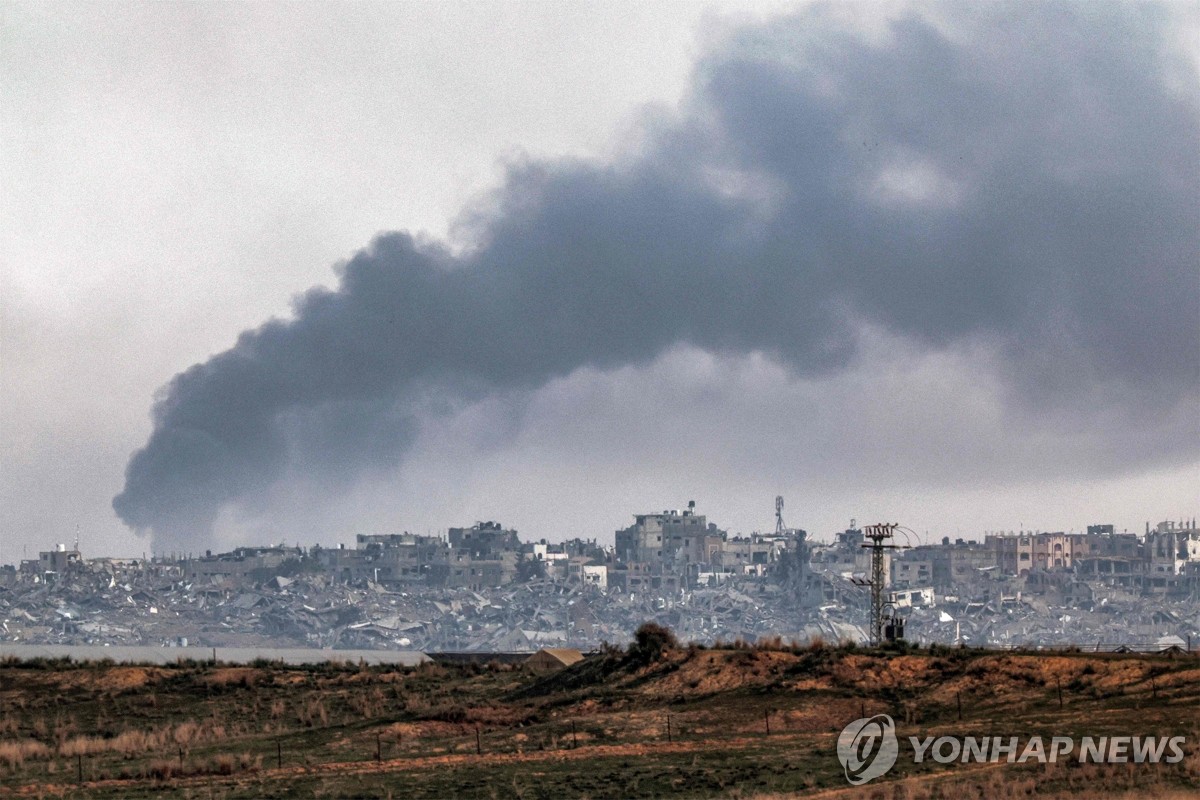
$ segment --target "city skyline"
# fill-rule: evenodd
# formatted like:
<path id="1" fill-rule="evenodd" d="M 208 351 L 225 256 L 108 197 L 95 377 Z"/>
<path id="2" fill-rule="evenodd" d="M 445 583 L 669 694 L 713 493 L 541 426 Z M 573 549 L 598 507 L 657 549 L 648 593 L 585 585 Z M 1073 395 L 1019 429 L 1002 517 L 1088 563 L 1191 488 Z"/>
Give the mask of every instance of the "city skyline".
<path id="1" fill-rule="evenodd" d="M 547 537 L 523 534 L 520 527 L 500 518 L 492 517 L 447 524 L 435 529 L 415 530 L 404 529 L 343 531 L 327 540 L 299 541 L 283 537 L 276 541 L 234 543 L 223 554 L 259 548 L 335 548 L 364 542 L 364 538 L 398 536 L 425 536 L 446 540 L 454 529 L 493 525 L 516 534 L 522 544 L 546 543 L 556 545 L 569 542 L 590 541 L 600 548 L 613 549 L 615 542 L 613 537 L 624 529 L 564 529 Z M 1147 519 L 1140 530 L 1095 520 L 1087 524 L 1062 528 L 1047 528 L 1022 522 L 1015 529 L 985 529 L 963 535 L 930 530 L 919 531 L 899 523 L 900 536 L 907 547 L 940 545 L 947 541 L 982 544 L 986 538 L 1000 536 L 1082 534 L 1094 527 L 1112 527 L 1115 533 L 1142 536 L 1164 526 L 1177 526 L 1181 530 L 1195 527 L 1196 516 L 1164 517 L 1152 521 Z M 81 531 L 75 531 L 76 539 L 59 541 L 43 550 L 31 553 L 26 546 L 18 558 L 7 552 L 0 555 L 0 565 L 19 566 L 21 562 L 35 560 L 39 552 L 78 552 L 85 558 L 199 558 L 204 551 L 180 550 L 163 551 L 150 549 L 140 554 L 89 551 Z M 686 510 L 708 518 L 717 529 L 731 538 L 771 535 L 776 531 L 768 524 L 742 529 L 712 517 L 691 499 L 686 507 L 681 504 L 661 509 L 646 508 L 627 514 L 627 521 L 662 514 L 681 514 Z M 877 521 L 849 517 L 844 527 L 815 531 L 787 523 L 784 516 L 787 533 L 801 531 L 808 543 L 819 546 L 834 545 L 844 531 L 858 530 Z M 217 551 L 207 549 L 208 553 L 216 555 Z"/>

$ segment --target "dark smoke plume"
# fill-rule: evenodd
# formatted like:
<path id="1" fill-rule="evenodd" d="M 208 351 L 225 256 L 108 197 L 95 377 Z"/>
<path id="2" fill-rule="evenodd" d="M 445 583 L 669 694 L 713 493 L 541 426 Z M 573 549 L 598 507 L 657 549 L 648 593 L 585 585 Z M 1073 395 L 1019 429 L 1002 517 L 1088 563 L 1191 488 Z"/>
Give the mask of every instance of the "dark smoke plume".
<path id="1" fill-rule="evenodd" d="M 647 124 L 639 151 L 615 163 L 537 162 L 514 165 L 490 208 L 469 220 L 474 245 L 461 256 L 401 233 L 383 235 L 344 265 L 337 291 L 312 290 L 297 301 L 293 318 L 243 333 L 233 348 L 174 377 L 154 407 L 154 434 L 131 459 L 115 509 L 128 525 L 153 532 L 158 546 L 201 546 L 222 507 L 245 504 L 289 473 L 350 479 L 365 466 L 399 463 L 410 440 L 416 410 L 432 398 L 468 399 L 538 386 L 585 366 L 603 369 L 649 361 L 679 342 L 725 353 L 765 352 L 801 375 L 840 369 L 855 355 L 855 327 L 864 320 L 928 348 L 984 340 L 1000 353 L 1011 402 L 1050 412 L 1099 401 L 1138 414 L 1176 407 L 1200 388 L 1200 241 L 1196 200 L 1200 130 L 1195 68 L 1170 49 L 1170 22 L 1156 6 L 1021 4 L 970 7 L 985 16 L 932 23 L 914 13 L 892 24 L 884 37 L 870 40 L 837 25 L 823 9 L 737 32 L 698 65 L 688 97 L 670 120 Z"/>

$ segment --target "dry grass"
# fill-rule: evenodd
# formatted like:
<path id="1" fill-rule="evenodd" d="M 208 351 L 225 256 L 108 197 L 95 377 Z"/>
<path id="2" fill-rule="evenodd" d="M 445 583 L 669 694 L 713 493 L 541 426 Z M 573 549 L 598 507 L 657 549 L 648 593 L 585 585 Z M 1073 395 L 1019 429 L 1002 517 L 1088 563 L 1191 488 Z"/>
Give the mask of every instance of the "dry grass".
<path id="1" fill-rule="evenodd" d="M 348 700 L 348 705 L 355 713 L 365 718 L 373 718 L 381 715 L 386 706 L 386 701 L 382 691 L 376 687 L 364 693 L 354 693 Z"/>
<path id="2" fill-rule="evenodd" d="M 221 689 L 244 688 L 253 688 L 258 685 L 262 677 L 262 669 L 255 667 L 229 667 L 215 670 L 205 676 L 203 680 L 210 688 Z"/>
<path id="3" fill-rule="evenodd" d="M 901 768 L 859 790 L 845 784 L 829 748 L 837 730 L 849 719 L 878 712 L 937 730 L 991 731 L 996 725 L 1078 733 L 1097 723 L 1106 732 L 1128 723 L 1200 738 L 1200 726 L 1191 717 L 1200 671 L 1192 665 L 1151 659 L 926 650 L 885 655 L 814 641 L 798 647 L 769 638 L 738 649 L 674 648 L 654 663 L 601 670 L 603 656 L 583 664 L 559 683 L 537 683 L 520 671 L 432 666 L 409 671 L 196 668 L 152 682 L 159 704 L 151 713 L 144 703 L 148 692 L 72 691 L 69 707 L 54 689 L 76 681 L 73 673 L 29 672 L 6 703 L 0 743 L 0 797 L 10 788 L 27 796 L 121 797 L 169 789 L 200 798 L 215 784 L 221 793 L 271 786 L 273 796 L 363 796 L 370 779 L 410 781 L 415 797 L 608 796 L 608 774 L 626 796 L 805 797 L 923 800 L 1095 797 L 1111 800 L 1187 797 L 1178 787 L 1200 786 L 1200 760 L 1192 748 L 1185 763 L 1158 770 L 1129 770 L 1123 765 L 965 765 L 929 770 Z M 81 757 L 87 788 L 75 787 L 76 757 Z M 965 723 L 955 721 L 955 702 L 961 690 Z M 89 685 L 104 686 L 104 669 L 94 669 Z M 1063 709 L 1054 700 L 1059 681 L 1067 698 Z M 674 743 L 666 743 L 666 715 L 670 714 Z M 482 756 L 475 755 L 477 725 L 482 731 Z M 276 770 L 277 749 L 282 739 L 282 767 Z M 38 719 L 45 736 L 31 736 Z M 771 740 L 762 738 L 769 717 Z M 566 758 L 578 769 L 558 766 Z"/>
<path id="4" fill-rule="evenodd" d="M 152 761 L 147 765 L 142 774 L 143 777 L 161 781 L 167 781 L 182 774 L 182 770 L 179 762 L 173 759 L 157 759 Z"/>
<path id="5" fill-rule="evenodd" d="M 50 748 L 42 742 L 31 740 L 0 742 L 0 762 L 11 768 L 22 766 L 26 760 L 42 760 L 48 758 L 51 753 Z"/>
<path id="6" fill-rule="evenodd" d="M 180 747 L 187 749 L 196 744 L 223 740 L 226 735 L 226 727 L 209 720 L 200 723 L 188 720 L 174 726 L 169 725 L 149 730 L 126 730 L 113 737 L 77 736 L 62 742 L 57 748 L 58 756 L 73 757 L 78 755 L 91 756 L 112 753 L 130 758 L 144 754 Z"/>
<path id="7" fill-rule="evenodd" d="M 324 701 L 317 697 L 309 697 L 300 707 L 297 711 L 297 720 L 299 724 L 306 727 L 323 726 L 328 725 L 329 714 Z"/>

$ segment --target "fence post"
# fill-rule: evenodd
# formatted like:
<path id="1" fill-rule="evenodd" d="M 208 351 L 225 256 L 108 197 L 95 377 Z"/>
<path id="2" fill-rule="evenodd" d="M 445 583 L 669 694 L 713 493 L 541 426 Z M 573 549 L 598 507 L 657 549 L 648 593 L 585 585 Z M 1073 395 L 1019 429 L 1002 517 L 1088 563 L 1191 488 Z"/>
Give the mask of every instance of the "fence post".
<path id="1" fill-rule="evenodd" d="M 476 737 L 477 751 L 477 755 L 482 755 L 481 740 L 481 734 L 480 729 L 478 725 L 476 725 Z"/>
<path id="2" fill-rule="evenodd" d="M 282 763 L 281 742 L 277 738 L 276 742 L 277 748 L 277 768 L 282 768 Z"/>
<path id="3" fill-rule="evenodd" d="M 668 741 L 670 744 L 673 740 L 672 737 L 671 722 L 671 718 L 668 712 L 666 721 L 667 723 L 667 731 Z"/>
<path id="4" fill-rule="evenodd" d="M 576 722 L 572 719 L 571 725 L 572 735 L 573 749 L 577 749 L 578 743 L 577 745 Z"/>
<path id="5" fill-rule="evenodd" d="M 80 785 L 83 781 L 82 758 L 82 754 L 77 754 L 78 783 L 79 781 Z"/>
<path id="6" fill-rule="evenodd" d="M 378 731 L 376 734 L 376 761 L 380 763 L 382 759 L 381 754 L 381 735 Z"/>
<path id="7" fill-rule="evenodd" d="M 769 717 L 770 713 L 769 710 L 764 711 L 764 716 L 766 735 L 770 735 L 771 732 L 770 727 L 770 721 Z"/>
<path id="8" fill-rule="evenodd" d="M 1058 705 L 1060 709 L 1063 707 L 1063 700 L 1061 682 L 1061 678 L 1056 677 L 1056 681 L 1058 700 Z"/>
<path id="9" fill-rule="evenodd" d="M 961 692 L 956 692 L 957 712 L 958 721 L 962 721 L 962 711 L 961 696 Z"/>

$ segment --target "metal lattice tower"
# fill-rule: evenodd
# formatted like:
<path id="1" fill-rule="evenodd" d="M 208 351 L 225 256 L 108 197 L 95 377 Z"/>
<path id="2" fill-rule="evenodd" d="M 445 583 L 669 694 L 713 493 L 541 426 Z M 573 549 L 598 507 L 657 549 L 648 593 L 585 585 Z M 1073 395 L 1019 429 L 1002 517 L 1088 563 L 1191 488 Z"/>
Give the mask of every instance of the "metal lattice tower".
<path id="1" fill-rule="evenodd" d="M 870 544 L 864 543 L 862 547 L 871 549 L 871 577 L 869 583 L 871 591 L 871 644 L 877 646 L 882 643 L 883 637 L 884 589 L 886 582 L 884 551 L 890 549 L 898 549 L 898 545 L 886 543 L 893 537 L 895 530 L 899 527 L 899 523 L 882 523 L 864 526 L 864 537 L 870 540 Z"/>
<path id="2" fill-rule="evenodd" d="M 784 498 L 781 496 L 777 496 L 775 501 L 776 515 L 776 535 L 781 535 L 785 533 L 786 529 L 783 522 L 782 511 L 784 507 Z"/>

